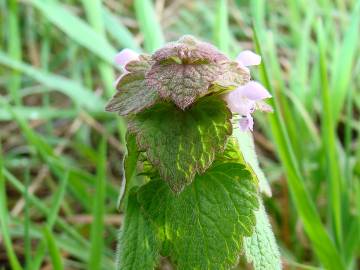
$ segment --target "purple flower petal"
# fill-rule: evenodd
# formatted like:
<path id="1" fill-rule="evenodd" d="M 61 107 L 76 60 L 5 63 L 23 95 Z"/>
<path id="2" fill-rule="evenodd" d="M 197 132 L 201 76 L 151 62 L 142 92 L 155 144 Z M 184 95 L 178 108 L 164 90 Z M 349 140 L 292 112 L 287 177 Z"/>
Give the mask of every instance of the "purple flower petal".
<path id="1" fill-rule="evenodd" d="M 255 102 L 249 99 L 243 95 L 241 91 L 241 87 L 240 87 L 233 91 L 232 91 L 225 96 L 225 99 L 229 108 L 232 112 L 237 113 L 241 115 L 246 115 L 253 112 L 255 108 Z"/>
<path id="2" fill-rule="evenodd" d="M 272 97 L 271 96 L 271 95 L 259 82 L 253 81 L 251 81 L 246 84 L 238 88 L 237 91 L 239 91 L 240 95 L 241 95 L 251 100 L 255 101 L 264 99 Z"/>
<path id="3" fill-rule="evenodd" d="M 239 121 L 239 126 L 242 132 L 243 131 L 247 131 L 248 129 L 252 131 L 253 131 L 253 127 L 254 123 L 253 118 L 250 113 L 245 116 L 242 116 Z"/>
<path id="4" fill-rule="evenodd" d="M 236 60 L 241 66 L 245 67 L 249 66 L 258 65 L 261 63 L 261 56 L 260 56 L 249 50 L 244 50 L 246 51 L 242 51 L 237 57 Z"/>
<path id="5" fill-rule="evenodd" d="M 129 62 L 133 60 L 137 60 L 139 58 L 139 54 L 132 50 L 127 48 L 122 50 L 115 56 L 115 62 L 123 67 Z"/>

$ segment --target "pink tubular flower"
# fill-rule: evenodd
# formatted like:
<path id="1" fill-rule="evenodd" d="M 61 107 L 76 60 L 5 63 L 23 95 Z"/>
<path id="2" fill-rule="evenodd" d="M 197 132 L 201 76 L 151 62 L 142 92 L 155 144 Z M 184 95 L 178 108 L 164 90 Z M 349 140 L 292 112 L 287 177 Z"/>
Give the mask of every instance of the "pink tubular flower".
<path id="1" fill-rule="evenodd" d="M 134 60 L 138 60 L 139 58 L 139 54 L 132 50 L 127 48 L 126 48 L 122 50 L 115 56 L 115 63 L 123 67 L 124 68 L 127 63 Z"/>
<path id="2" fill-rule="evenodd" d="M 251 81 L 246 84 L 239 87 L 225 96 L 228 106 L 233 113 L 237 113 L 241 116 L 239 123 L 240 128 L 242 131 L 253 130 L 253 118 L 251 114 L 257 109 L 269 112 L 273 109 L 262 100 L 271 97 L 269 92 L 259 83 L 255 81 Z M 239 64 L 242 68 L 246 68 L 248 66 L 256 65 L 260 64 L 261 60 L 260 56 L 250 51 L 242 51 L 236 59 Z"/>
<path id="3" fill-rule="evenodd" d="M 246 50 L 242 52 L 236 57 L 236 60 L 239 64 L 240 66 L 245 67 L 249 66 L 258 65 L 261 63 L 261 56 L 260 56 L 249 50 Z"/>
<path id="4" fill-rule="evenodd" d="M 128 73 L 126 69 L 125 68 L 126 64 L 130 62 L 131 61 L 140 59 L 139 58 L 139 54 L 132 50 L 127 48 L 126 48 L 122 50 L 115 56 L 115 63 L 121 66 L 122 67 L 124 72 L 117 78 L 115 82 L 115 86 L 117 85 L 120 80 L 124 75 Z"/>

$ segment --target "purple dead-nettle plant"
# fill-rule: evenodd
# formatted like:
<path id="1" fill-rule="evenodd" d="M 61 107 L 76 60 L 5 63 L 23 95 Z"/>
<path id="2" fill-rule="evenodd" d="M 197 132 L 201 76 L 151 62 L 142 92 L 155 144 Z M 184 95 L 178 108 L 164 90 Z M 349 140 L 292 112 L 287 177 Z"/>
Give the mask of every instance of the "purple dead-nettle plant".
<path id="1" fill-rule="evenodd" d="M 238 263 L 239 256 L 244 255 L 255 269 L 281 269 L 279 254 L 260 196 L 261 191 L 270 194 L 269 187 L 257 161 L 252 139 L 253 120 L 252 113 L 256 110 L 269 112 L 272 108 L 263 101 L 272 96 L 260 83 L 250 80 L 249 66 L 260 64 L 261 57 L 250 51 L 242 51 L 235 61 L 230 59 L 211 44 L 197 40 L 190 36 L 184 36 L 176 42 L 167 44 L 151 55 L 137 53 L 125 48 L 114 59 L 122 68 L 122 73 L 115 83 L 117 91 L 106 107 L 108 111 L 117 112 L 128 120 L 127 153 L 124 159 L 124 176 L 120 200 L 125 212 L 125 220 L 120 232 L 117 262 L 118 269 L 152 270 L 158 267 L 161 256 L 166 257 L 177 270 L 206 269 L 230 269 Z M 239 120 L 235 125 L 231 124 L 235 118 Z"/>

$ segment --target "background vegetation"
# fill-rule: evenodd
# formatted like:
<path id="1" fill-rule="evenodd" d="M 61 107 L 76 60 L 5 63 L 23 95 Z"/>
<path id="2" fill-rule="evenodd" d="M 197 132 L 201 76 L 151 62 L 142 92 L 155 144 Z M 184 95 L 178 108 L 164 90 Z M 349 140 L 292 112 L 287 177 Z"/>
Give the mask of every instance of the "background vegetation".
<path id="1" fill-rule="evenodd" d="M 261 67 L 251 71 L 274 94 L 273 105 L 276 112 L 269 116 L 257 115 L 254 134 L 262 166 L 272 186 L 273 196 L 264 200 L 281 250 L 284 269 L 355 269 L 359 267 L 360 145 L 359 135 L 360 129 L 360 58 L 360 0 L 267 0 L 237 1 L 137 0 L 133 1 L 97 0 L 0 0 L 0 146 L 0 269 L 113 269 L 117 231 L 123 219 L 116 206 L 121 179 L 121 161 L 124 151 L 125 122 L 116 115 L 103 112 L 105 101 L 114 93 L 113 82 L 119 72 L 113 62 L 114 53 L 126 47 L 139 51 L 152 52 L 166 41 L 174 40 L 184 34 L 190 34 L 211 42 L 234 58 L 241 49 L 250 49 L 261 52 L 264 61 Z"/>

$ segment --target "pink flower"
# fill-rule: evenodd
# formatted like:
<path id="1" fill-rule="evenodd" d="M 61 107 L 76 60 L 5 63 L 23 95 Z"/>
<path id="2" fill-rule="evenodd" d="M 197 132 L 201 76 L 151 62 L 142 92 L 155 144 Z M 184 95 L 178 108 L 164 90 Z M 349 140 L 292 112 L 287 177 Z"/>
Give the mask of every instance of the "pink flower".
<path id="1" fill-rule="evenodd" d="M 126 48 L 122 50 L 115 56 L 115 63 L 119 65 L 123 68 L 123 72 L 116 80 L 114 84 L 116 86 L 123 76 L 127 74 L 128 72 L 125 68 L 126 64 L 130 62 L 131 61 L 140 59 L 139 58 L 139 54 L 132 50 L 127 48 Z"/>
<path id="2" fill-rule="evenodd" d="M 241 130 L 244 131 L 250 129 L 252 132 L 253 128 L 253 118 L 251 114 L 257 109 L 263 111 L 272 111 L 272 108 L 263 101 L 263 99 L 270 98 L 271 96 L 269 92 L 258 82 L 254 81 L 251 81 L 246 84 L 239 87 L 225 96 L 225 100 L 226 100 L 231 111 L 240 115 L 240 119 L 239 124 Z M 260 56 L 250 51 L 243 51 L 237 56 L 237 61 L 242 68 L 246 68 L 248 66 L 256 65 L 260 64 L 261 60 Z"/>
<path id="3" fill-rule="evenodd" d="M 248 130 L 249 128 L 252 132 L 253 128 L 253 124 L 254 124 L 253 118 L 250 113 L 244 116 L 241 116 L 240 120 L 239 121 L 239 125 L 241 130 L 244 131 Z"/>
<path id="4" fill-rule="evenodd" d="M 134 60 L 138 60 L 139 58 L 139 54 L 132 50 L 127 48 L 126 48 L 122 50 L 115 56 L 115 63 L 116 63 L 124 68 L 127 63 Z"/>
<path id="5" fill-rule="evenodd" d="M 261 63 L 261 56 L 260 56 L 249 50 L 245 50 L 240 53 L 239 54 L 236 58 L 236 60 L 242 68 L 249 66 L 258 65 Z"/>

